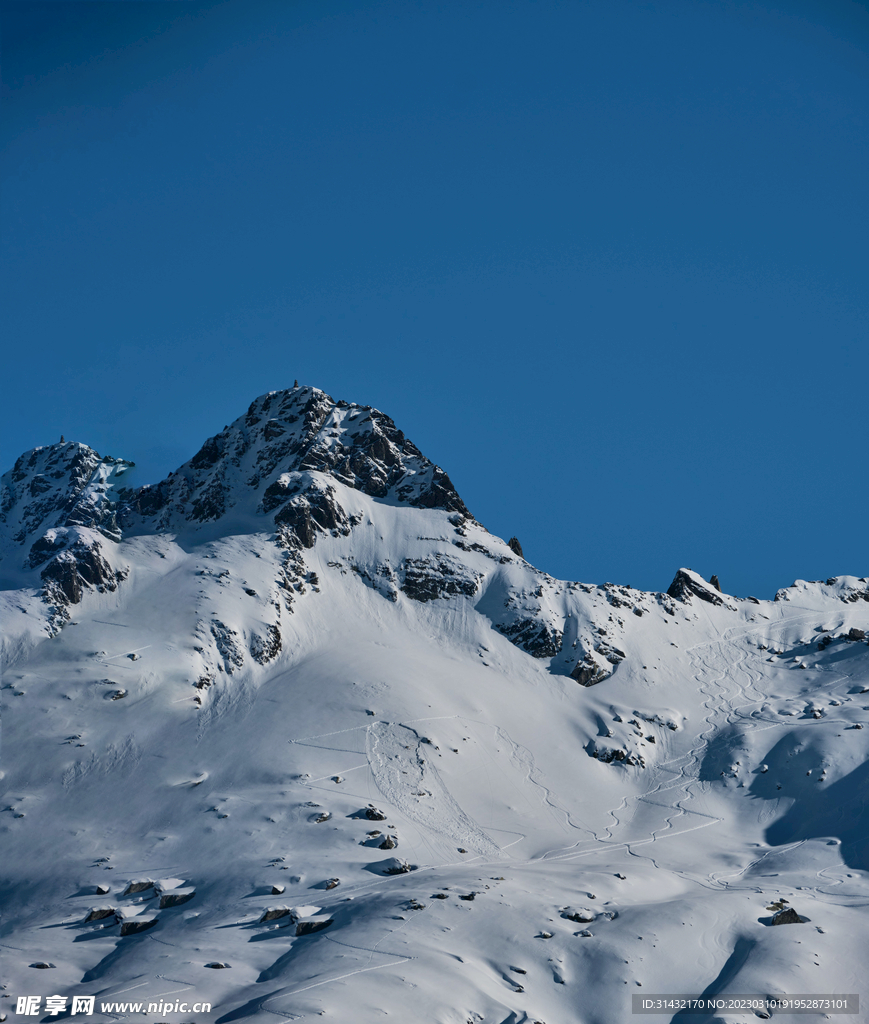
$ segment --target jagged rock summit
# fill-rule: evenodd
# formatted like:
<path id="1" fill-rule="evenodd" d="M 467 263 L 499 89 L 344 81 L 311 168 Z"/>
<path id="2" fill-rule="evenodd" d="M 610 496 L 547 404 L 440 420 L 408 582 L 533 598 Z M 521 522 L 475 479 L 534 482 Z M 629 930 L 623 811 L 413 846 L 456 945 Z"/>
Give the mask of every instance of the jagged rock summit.
<path id="1" fill-rule="evenodd" d="M 27 586 L 38 572 L 49 600 L 61 603 L 79 603 L 83 587 L 114 589 L 119 577 L 104 558 L 103 541 L 117 542 L 121 539 L 115 494 L 117 483 L 135 463 L 107 456 L 103 457 L 85 444 L 61 441 L 57 444 L 35 448 L 23 454 L 0 480 L 0 567 L 5 585 Z"/>
<path id="2" fill-rule="evenodd" d="M 384 502 L 450 511 L 471 517 L 445 472 L 428 460 L 388 416 L 369 406 L 360 406 L 334 399 L 315 387 L 296 387 L 259 396 L 242 416 L 206 442 L 197 454 L 160 484 L 121 494 L 122 520 L 127 529 L 174 529 L 216 521 L 234 512 L 263 517 L 294 528 L 305 547 L 313 546 L 316 530 L 337 529 L 340 525 L 330 492 L 330 478 Z"/>
<path id="3" fill-rule="evenodd" d="M 446 473 L 425 457 L 388 416 L 373 408 L 335 400 L 315 387 L 296 387 L 259 396 L 243 415 L 207 441 L 194 457 L 158 484 L 127 489 L 124 475 L 135 463 L 99 454 L 84 443 L 63 442 L 26 451 L 0 480 L 0 558 L 7 583 L 20 586 L 33 585 L 36 569 L 48 599 L 56 603 L 78 604 L 84 587 L 113 589 L 125 570 L 112 568 L 104 552 L 104 539 L 118 543 L 124 536 L 200 530 L 211 524 L 212 535 L 281 530 L 309 549 L 320 531 L 348 532 L 352 524 L 335 493 L 334 481 L 389 504 L 450 511 L 467 520 L 472 518 Z"/>

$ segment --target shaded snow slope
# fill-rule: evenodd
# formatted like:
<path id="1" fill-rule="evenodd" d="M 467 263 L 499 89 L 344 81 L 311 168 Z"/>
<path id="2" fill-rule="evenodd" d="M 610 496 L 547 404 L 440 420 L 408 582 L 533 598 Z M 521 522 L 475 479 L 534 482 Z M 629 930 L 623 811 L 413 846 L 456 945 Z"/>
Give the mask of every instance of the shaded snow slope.
<path id="1" fill-rule="evenodd" d="M 869 829 L 866 822 L 869 667 L 869 581 L 852 576 L 792 585 L 770 602 L 731 598 L 686 568 L 666 594 L 558 581 L 533 567 L 471 518 L 446 476 L 412 447 L 386 417 L 301 388 L 264 397 L 161 486 L 120 492 L 116 466 L 77 445 L 84 468 L 52 479 L 45 469 L 58 454 L 41 448 L 4 507 L 17 588 L 3 591 L 2 939 L 3 996 L 92 993 L 99 1001 L 209 1001 L 211 1013 L 99 1011 L 91 1019 L 202 1021 L 324 1019 L 567 1024 L 626 1021 L 634 992 L 860 992 L 869 933 Z M 75 564 L 67 576 L 24 564 L 33 545 L 51 530 L 85 531 L 50 555 Z M 771 927 L 774 900 L 794 905 L 804 924 Z M 105 579 L 91 583 L 79 542 L 106 561 Z M 70 522 L 71 508 L 83 502 L 106 513 L 99 523 Z M 58 480 L 43 508 L 35 508 L 31 479 Z"/>

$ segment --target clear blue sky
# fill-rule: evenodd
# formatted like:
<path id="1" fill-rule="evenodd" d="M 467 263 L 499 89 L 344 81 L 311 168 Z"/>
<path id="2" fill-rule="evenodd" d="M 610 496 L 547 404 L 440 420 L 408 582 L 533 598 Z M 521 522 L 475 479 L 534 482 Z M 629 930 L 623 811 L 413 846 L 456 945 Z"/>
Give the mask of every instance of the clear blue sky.
<path id="1" fill-rule="evenodd" d="M 385 411 L 452 479 L 477 518 L 504 538 L 517 533 L 530 560 L 558 577 L 666 589 L 679 565 L 719 575 L 728 592 L 768 597 L 794 579 L 869 573 L 869 378 L 867 241 L 869 229 L 869 10 L 853 0 L 571 0 L 115 2 L 2 3 L 3 108 L 2 324 L 4 340 L 1 468 L 32 446 L 69 438 L 138 462 L 139 482 L 159 480 L 262 393 L 301 382 Z"/>

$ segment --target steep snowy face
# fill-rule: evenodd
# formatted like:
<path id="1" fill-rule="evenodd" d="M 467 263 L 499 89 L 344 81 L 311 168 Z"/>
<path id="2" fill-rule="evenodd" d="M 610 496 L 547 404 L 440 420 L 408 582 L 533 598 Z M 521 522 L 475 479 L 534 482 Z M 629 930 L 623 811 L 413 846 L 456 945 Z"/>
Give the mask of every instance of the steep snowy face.
<path id="1" fill-rule="evenodd" d="M 342 514 L 329 478 L 388 504 L 445 510 L 471 516 L 446 474 L 421 454 L 388 417 L 373 408 L 335 400 L 316 388 L 298 387 L 269 393 L 255 400 L 246 413 L 207 441 L 191 460 L 161 483 L 126 493 L 121 525 L 134 532 L 179 530 L 238 516 L 256 518 L 246 524 L 246 529 L 268 529 L 283 525 L 292 529 L 305 547 L 312 547 L 317 531 L 341 528 Z"/>
<path id="2" fill-rule="evenodd" d="M 103 457 L 84 443 L 63 442 L 39 447 L 24 453 L 0 480 L 0 561 L 4 561 L 3 574 L 14 578 L 37 568 L 53 566 L 52 572 L 70 561 L 69 551 L 86 548 L 98 551 L 100 536 L 115 541 L 121 539 L 117 519 L 116 484 L 133 464 L 110 456 Z"/>

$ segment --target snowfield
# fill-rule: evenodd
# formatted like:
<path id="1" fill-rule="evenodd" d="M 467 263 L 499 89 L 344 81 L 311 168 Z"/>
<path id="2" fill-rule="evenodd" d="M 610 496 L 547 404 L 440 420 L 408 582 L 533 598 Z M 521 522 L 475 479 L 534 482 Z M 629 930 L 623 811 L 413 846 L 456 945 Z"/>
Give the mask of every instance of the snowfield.
<path id="1" fill-rule="evenodd" d="M 3 641 L 1 1020 L 24 1020 L 16 1001 L 30 994 L 95 997 L 93 1020 L 225 1022 L 321 1019 L 360 1024 L 390 1019 L 437 1024 L 618 1024 L 633 1019 L 631 997 L 641 993 L 860 994 L 861 1010 L 842 1020 L 869 1021 L 869 727 L 869 579 L 849 576 L 792 584 L 770 601 L 731 597 L 689 570 L 680 570 L 667 594 L 559 581 L 536 569 L 474 520 L 448 480 L 381 414 L 299 387 L 266 395 L 161 485 L 133 488 L 131 465 L 71 442 L 32 450 L 4 477 L 0 534 Z M 749 1022 L 757 1014 L 719 1011 L 697 1021 Z M 774 914 L 790 906 L 802 922 L 773 927 Z"/>

